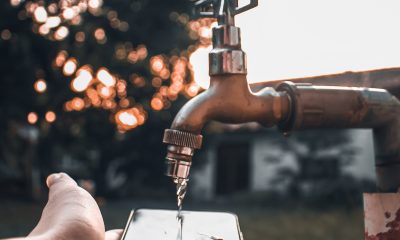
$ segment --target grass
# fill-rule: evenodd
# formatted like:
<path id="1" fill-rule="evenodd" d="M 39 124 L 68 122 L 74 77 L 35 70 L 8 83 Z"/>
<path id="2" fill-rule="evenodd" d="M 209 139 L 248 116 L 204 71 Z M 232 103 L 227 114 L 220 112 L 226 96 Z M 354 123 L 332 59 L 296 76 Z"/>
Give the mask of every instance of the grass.
<path id="1" fill-rule="evenodd" d="M 340 208 L 328 210 L 319 210 L 307 208 L 262 207 L 239 205 L 211 205 L 210 204 L 188 204 L 187 209 L 204 209 L 216 211 L 228 211 L 236 213 L 239 217 L 240 226 L 245 240 L 335 240 L 339 239 L 354 240 L 358 240 L 363 238 L 363 214 L 361 209 L 344 210 Z M 28 202 L 12 201 L 0 201 L 0 238 L 15 236 L 25 236 L 33 227 L 40 217 L 40 214 L 43 204 L 36 204 Z M 148 201 L 136 202 L 128 200 L 122 201 L 109 201 L 102 207 L 102 211 L 107 229 L 119 228 L 123 228 L 126 222 L 130 209 L 138 207 L 153 208 L 174 208 L 174 202 L 163 203 Z"/>
<path id="2" fill-rule="evenodd" d="M 290 210 L 281 209 L 273 210 L 268 210 L 264 209 L 244 212 L 239 212 L 239 218 L 242 231 L 245 240 L 322 240 L 320 239 L 329 240 L 345 239 L 348 240 L 358 240 L 363 238 L 363 217 L 361 210 L 352 210 L 348 212 L 344 210 L 340 209 L 325 211 L 314 210 L 310 209 Z"/>

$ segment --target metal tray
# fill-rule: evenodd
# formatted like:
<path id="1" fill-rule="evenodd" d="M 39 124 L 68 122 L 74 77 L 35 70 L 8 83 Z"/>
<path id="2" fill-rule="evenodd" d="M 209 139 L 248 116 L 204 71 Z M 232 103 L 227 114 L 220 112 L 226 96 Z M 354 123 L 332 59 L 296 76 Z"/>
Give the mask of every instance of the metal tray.
<path id="1" fill-rule="evenodd" d="M 240 230 L 238 219 L 236 215 L 231 213 L 219 212 L 182 211 L 183 221 L 182 240 L 243 240 L 242 234 Z M 136 209 L 131 212 L 121 240 L 180 240 L 179 235 L 179 224 L 177 220 L 177 211 L 169 210 L 143 209 Z"/>

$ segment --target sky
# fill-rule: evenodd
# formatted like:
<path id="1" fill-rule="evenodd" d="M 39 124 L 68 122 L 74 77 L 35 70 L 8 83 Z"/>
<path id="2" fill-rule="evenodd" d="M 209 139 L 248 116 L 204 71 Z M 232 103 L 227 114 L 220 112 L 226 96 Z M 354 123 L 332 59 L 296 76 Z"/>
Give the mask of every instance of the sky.
<path id="1" fill-rule="evenodd" d="M 242 48 L 247 53 L 248 65 L 248 82 L 257 82 L 269 80 L 286 79 L 338 73 L 348 71 L 359 71 L 393 67 L 400 67 L 400 0 L 259 0 L 259 6 L 240 15 L 236 16 L 236 25 L 240 27 L 242 32 Z M 202 66 L 208 65 L 207 50 L 201 49 L 195 56 Z M 197 71 L 201 79 L 207 78 L 207 67 Z"/>

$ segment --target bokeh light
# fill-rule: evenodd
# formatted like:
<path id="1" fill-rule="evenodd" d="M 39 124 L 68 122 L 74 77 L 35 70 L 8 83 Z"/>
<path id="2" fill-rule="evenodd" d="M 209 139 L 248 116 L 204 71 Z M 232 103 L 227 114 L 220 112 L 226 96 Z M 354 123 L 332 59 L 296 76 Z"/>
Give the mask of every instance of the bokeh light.
<path id="1" fill-rule="evenodd" d="M 64 51 L 60 51 L 57 55 L 54 62 L 55 66 L 59 67 L 63 66 L 63 65 L 65 62 L 68 56 L 68 53 L 67 52 L 63 50 Z"/>
<path id="2" fill-rule="evenodd" d="M 151 101 L 151 105 L 152 109 L 158 111 L 162 109 L 164 105 L 163 104 L 162 100 L 160 98 L 154 97 Z"/>
<path id="3" fill-rule="evenodd" d="M 71 8 L 65 8 L 62 13 L 63 18 L 66 20 L 71 20 L 75 15 L 75 11 Z"/>
<path id="4" fill-rule="evenodd" d="M 61 18 L 57 16 L 55 16 L 51 17 L 47 18 L 47 19 L 44 25 L 45 26 L 49 29 L 58 27 L 59 26 L 61 22 Z"/>
<path id="5" fill-rule="evenodd" d="M 68 36 L 69 32 L 68 28 L 64 26 L 60 26 L 56 31 L 54 35 L 54 38 L 59 41 L 64 39 Z"/>
<path id="6" fill-rule="evenodd" d="M 40 31 L 38 32 L 42 35 L 47 35 L 50 31 L 50 29 L 44 24 L 40 26 L 38 31 Z"/>
<path id="7" fill-rule="evenodd" d="M 45 80 L 41 79 L 37 80 L 34 84 L 34 88 L 36 92 L 41 93 L 45 92 L 47 88 L 47 84 Z"/>
<path id="8" fill-rule="evenodd" d="M 117 115 L 119 120 L 123 125 L 132 126 L 132 127 L 136 125 L 137 125 L 137 121 L 136 117 L 132 114 L 129 113 L 125 111 Z"/>
<path id="9" fill-rule="evenodd" d="M 159 56 L 155 56 L 150 59 L 150 63 L 151 69 L 154 73 L 158 73 L 162 71 L 162 70 L 165 66 L 164 60 L 162 56 L 160 54 Z"/>
<path id="10" fill-rule="evenodd" d="M 72 108 L 76 111 L 80 111 L 84 108 L 85 104 L 83 99 L 78 97 L 75 97 L 72 101 Z"/>
<path id="11" fill-rule="evenodd" d="M 5 29 L 1 31 L 1 37 L 3 40 L 7 40 L 11 39 L 12 35 L 10 31 L 11 30 Z"/>
<path id="12" fill-rule="evenodd" d="M 34 15 L 33 13 L 34 19 L 35 21 L 39 23 L 43 23 L 46 22 L 48 15 L 46 9 L 44 7 L 40 6 L 41 7 L 37 7 L 34 11 Z"/>
<path id="13" fill-rule="evenodd" d="M 89 0 L 88 2 L 88 6 L 93 9 L 96 9 L 102 6 L 103 2 L 102 0 Z"/>
<path id="14" fill-rule="evenodd" d="M 86 90 L 89 86 L 93 79 L 92 72 L 91 74 L 91 69 L 89 66 L 85 66 L 83 67 L 77 71 L 76 77 L 72 80 L 71 85 L 72 90 L 76 92 L 82 92 Z"/>
<path id="15" fill-rule="evenodd" d="M 60 50 L 54 58 L 53 67 L 61 70 L 64 76 L 69 77 L 71 91 L 83 94 L 64 102 L 64 110 L 68 112 L 73 111 L 80 111 L 92 107 L 108 110 L 120 131 L 125 131 L 133 129 L 145 123 L 148 114 L 141 104 L 143 100 L 136 101 L 128 92 L 129 85 L 136 88 L 154 88 L 154 96 L 144 105 L 155 112 L 170 108 L 172 102 L 181 94 L 189 98 L 197 95 L 204 86 L 194 81 L 197 76 L 198 70 L 192 67 L 189 62 L 196 64 L 196 56 L 211 44 L 211 26 L 215 20 L 205 19 L 190 21 L 188 15 L 176 13 L 176 21 L 188 29 L 192 39 L 198 40 L 198 43 L 181 52 L 175 52 L 171 55 L 163 54 L 152 56 L 149 61 L 149 66 L 152 75 L 144 77 L 135 72 L 130 74 L 128 81 L 124 80 L 119 74 L 113 73 L 104 65 L 94 69 L 89 65 L 80 66 L 76 58 L 72 56 L 65 50 Z M 84 19 L 82 14 L 87 12 L 97 17 L 102 16 L 106 17 L 111 27 L 122 32 L 129 30 L 129 23 L 119 18 L 118 13 L 114 10 L 108 8 L 102 9 L 103 0 L 79 0 L 75 1 L 61 0 L 57 3 L 31 2 L 25 4 L 26 17 L 32 17 L 33 23 L 33 31 L 48 39 L 60 41 L 69 40 L 75 40 L 75 44 L 80 47 L 88 37 L 88 33 L 81 30 L 70 29 L 70 26 L 81 24 Z M 119 61 L 124 61 L 131 64 L 136 64 L 146 59 L 149 53 L 146 46 L 142 43 L 135 46 L 129 41 L 117 43 L 115 47 L 115 58 Z M 91 28 L 94 39 L 100 44 L 105 44 L 107 40 L 106 28 L 100 27 Z M 46 82 L 37 82 L 35 86 L 35 91 L 40 92 L 46 91 Z M 2 40 L 11 38 L 11 32 L 2 31 Z M 50 112 L 50 119 L 46 114 L 45 121 L 52 120 Z M 72 39 L 68 38 L 70 33 L 73 33 Z"/>
<path id="16" fill-rule="evenodd" d="M 21 2 L 21 0 L 10 0 L 10 4 L 15 7 L 18 6 Z"/>
<path id="17" fill-rule="evenodd" d="M 69 76 L 71 75 L 76 71 L 77 67 L 77 63 L 76 59 L 72 58 L 71 58 L 69 59 L 65 62 L 65 63 L 63 67 L 63 71 L 64 75 Z"/>
<path id="18" fill-rule="evenodd" d="M 100 68 L 97 73 L 96 76 L 98 80 L 106 86 L 109 87 L 114 86 L 116 84 L 116 80 L 115 80 L 114 76 L 112 76 L 108 70 L 109 69 L 104 68 Z"/>
<path id="19" fill-rule="evenodd" d="M 104 42 L 105 44 L 106 39 L 106 35 L 104 29 L 102 28 L 97 28 L 94 33 L 94 36 L 95 38 L 98 42 L 103 44 Z"/>
<path id="20" fill-rule="evenodd" d="M 28 112 L 27 119 L 27 120 L 29 124 L 35 124 L 38 120 L 38 115 L 34 112 L 30 112 L 29 114 Z"/>
<path id="21" fill-rule="evenodd" d="M 86 37 L 85 33 L 81 31 L 79 33 L 78 31 L 75 35 L 75 40 L 78 42 L 84 42 Z"/>
<path id="22" fill-rule="evenodd" d="M 52 111 L 47 111 L 49 112 L 46 112 L 45 116 L 45 120 L 50 123 L 51 123 L 55 122 L 56 118 L 56 114 Z"/>
<path id="23" fill-rule="evenodd" d="M 114 96 L 115 92 L 113 88 L 105 86 L 99 85 L 98 86 L 98 91 L 100 96 L 105 99 L 108 99 Z"/>
<path id="24" fill-rule="evenodd" d="M 127 109 L 123 109 L 119 111 L 115 114 L 115 121 L 117 124 L 119 130 L 122 131 L 127 131 L 136 128 L 136 127 L 141 125 L 145 123 L 147 113 L 144 110 L 139 104 L 135 107 Z"/>

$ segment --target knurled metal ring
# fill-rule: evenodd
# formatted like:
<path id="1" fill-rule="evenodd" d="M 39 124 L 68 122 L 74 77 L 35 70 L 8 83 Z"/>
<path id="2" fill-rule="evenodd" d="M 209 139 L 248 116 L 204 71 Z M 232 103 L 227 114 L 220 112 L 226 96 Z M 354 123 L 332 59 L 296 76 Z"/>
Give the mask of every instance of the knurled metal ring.
<path id="1" fill-rule="evenodd" d="M 290 107 L 287 118 L 277 124 L 279 130 L 285 133 L 287 133 L 293 130 L 295 126 L 295 124 L 297 113 L 297 88 L 295 83 L 288 81 L 286 81 L 282 83 L 276 88 L 276 91 L 285 92 L 288 94 L 290 102 Z"/>
<path id="2" fill-rule="evenodd" d="M 200 149 L 202 144 L 202 135 L 198 134 L 199 135 L 195 134 L 178 130 L 172 129 L 166 129 L 164 133 L 163 141 L 164 143 L 171 144 L 179 146 L 188 147 L 196 149 Z"/>

